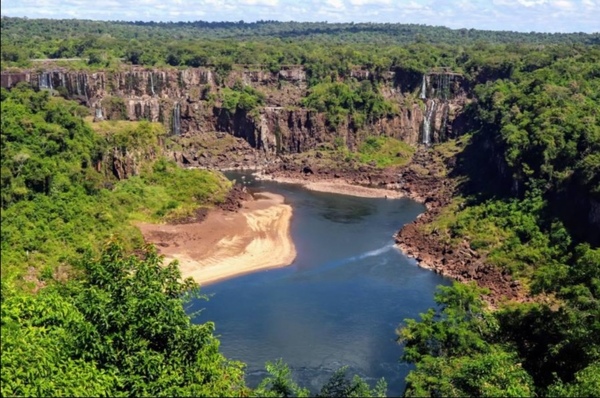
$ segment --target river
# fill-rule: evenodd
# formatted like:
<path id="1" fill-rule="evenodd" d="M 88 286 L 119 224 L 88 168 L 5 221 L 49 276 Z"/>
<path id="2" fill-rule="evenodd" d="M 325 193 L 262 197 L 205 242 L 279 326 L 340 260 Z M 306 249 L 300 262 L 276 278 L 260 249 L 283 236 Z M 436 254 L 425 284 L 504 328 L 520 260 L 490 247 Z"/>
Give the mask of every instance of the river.
<path id="1" fill-rule="evenodd" d="M 424 210 L 424 206 L 409 199 L 373 199 L 310 191 L 295 185 L 254 180 L 249 174 L 229 173 L 228 177 L 243 181 L 253 190 L 274 192 L 283 195 L 294 210 L 291 229 L 298 255 L 291 266 L 238 277 L 204 287 L 201 292 L 210 296 L 209 301 L 199 300 L 193 303 L 191 311 L 204 310 L 194 322 L 214 321 L 224 356 L 247 363 L 247 383 L 254 388 L 265 375 L 264 363 L 281 358 L 289 365 L 297 382 L 315 392 L 337 368 L 347 364 L 349 376 L 357 374 L 363 377 L 372 385 L 383 376 L 388 384 L 388 395 L 399 396 L 404 388 L 404 379 L 411 367 L 398 361 L 403 348 L 395 342 L 395 330 L 404 318 L 414 318 L 434 305 L 433 294 L 437 285 L 449 285 L 449 280 L 418 266 L 394 247 L 392 235 L 403 225 L 413 220 Z"/>

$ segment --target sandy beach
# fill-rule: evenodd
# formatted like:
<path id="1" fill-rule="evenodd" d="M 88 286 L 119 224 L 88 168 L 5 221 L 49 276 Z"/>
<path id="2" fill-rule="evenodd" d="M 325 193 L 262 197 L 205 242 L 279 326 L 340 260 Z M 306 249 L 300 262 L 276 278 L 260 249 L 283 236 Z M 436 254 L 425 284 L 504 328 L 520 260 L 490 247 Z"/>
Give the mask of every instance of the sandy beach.
<path id="1" fill-rule="evenodd" d="M 384 198 L 396 199 L 404 196 L 401 192 L 389 189 L 368 187 L 350 184 L 343 180 L 313 180 L 300 178 L 280 177 L 258 173 L 253 174 L 258 180 L 269 180 L 284 183 L 298 184 L 307 189 L 315 191 L 341 194 L 361 197 L 374 198 Z"/>
<path id="2" fill-rule="evenodd" d="M 200 223 L 181 224 L 177 225 L 140 223 L 138 225 L 146 241 L 155 244 L 167 261 L 178 259 L 183 277 L 192 277 L 197 283 L 204 285 L 224 279 L 260 270 L 290 265 L 296 257 L 296 250 L 290 235 L 290 223 L 292 215 L 292 207 L 285 204 L 282 196 L 269 193 L 257 193 L 254 200 L 243 202 L 243 207 L 237 212 L 230 212 L 217 209 L 210 212 L 205 220 Z"/>

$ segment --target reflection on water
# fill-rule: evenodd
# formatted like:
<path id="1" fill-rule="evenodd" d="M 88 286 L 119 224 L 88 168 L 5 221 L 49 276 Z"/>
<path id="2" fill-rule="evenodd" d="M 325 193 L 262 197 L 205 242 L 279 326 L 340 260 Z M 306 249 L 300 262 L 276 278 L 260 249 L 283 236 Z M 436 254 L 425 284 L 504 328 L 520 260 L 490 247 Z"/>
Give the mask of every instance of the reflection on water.
<path id="1" fill-rule="evenodd" d="M 389 385 L 388 394 L 401 395 L 409 366 L 398 362 L 402 348 L 395 343 L 395 330 L 403 319 L 417 316 L 433 304 L 433 295 L 436 285 L 449 283 L 437 274 L 419 268 L 393 246 L 392 234 L 402 225 L 413 220 L 423 209 L 422 205 L 407 199 L 394 200 L 362 198 L 308 191 L 294 185 L 255 181 L 247 176 L 244 180 L 251 189 L 265 190 L 284 195 L 294 209 L 291 229 L 298 255 L 292 266 L 247 275 L 205 287 L 203 293 L 212 295 L 210 301 L 196 301 L 190 311 L 206 308 L 195 321 L 200 322 L 211 320 L 216 323 L 216 333 L 220 336 L 222 352 L 230 358 L 247 362 L 248 385 L 255 386 L 264 376 L 264 362 L 283 358 L 293 371 L 295 380 L 316 390 L 340 366 L 348 365 L 349 373 L 361 375 L 374 384 L 377 379 L 385 377 Z"/>
<path id="2" fill-rule="evenodd" d="M 377 211 L 376 207 L 372 204 L 361 201 L 352 201 L 351 199 L 341 200 L 334 198 L 322 198 L 319 205 L 320 211 L 320 216 L 330 221 L 345 224 L 356 223 L 360 223 L 367 217 Z"/>

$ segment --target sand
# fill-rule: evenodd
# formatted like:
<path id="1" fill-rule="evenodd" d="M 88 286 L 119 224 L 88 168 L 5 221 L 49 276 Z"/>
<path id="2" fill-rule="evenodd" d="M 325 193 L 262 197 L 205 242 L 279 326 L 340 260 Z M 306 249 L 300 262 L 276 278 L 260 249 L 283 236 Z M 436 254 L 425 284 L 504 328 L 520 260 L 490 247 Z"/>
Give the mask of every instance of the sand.
<path id="1" fill-rule="evenodd" d="M 367 187 L 350 184 L 343 180 L 312 180 L 300 178 L 280 177 L 255 173 L 254 176 L 260 180 L 270 180 L 283 183 L 299 184 L 307 189 L 315 191 L 341 194 L 360 197 L 375 198 L 384 198 L 396 199 L 405 196 L 400 192 L 395 190 L 380 188 Z"/>
<path id="2" fill-rule="evenodd" d="M 218 209 L 212 210 L 204 221 L 197 223 L 175 225 L 142 223 L 137 224 L 147 242 L 154 243 L 167 261 L 178 259 L 183 278 L 192 277 L 198 284 L 205 285 L 228 278 L 260 270 L 290 265 L 296 257 L 296 250 L 290 234 L 290 223 L 292 215 L 292 207 L 285 204 L 282 196 L 269 193 L 255 194 L 255 200 L 244 202 L 242 209 L 237 212 L 229 212 Z"/>

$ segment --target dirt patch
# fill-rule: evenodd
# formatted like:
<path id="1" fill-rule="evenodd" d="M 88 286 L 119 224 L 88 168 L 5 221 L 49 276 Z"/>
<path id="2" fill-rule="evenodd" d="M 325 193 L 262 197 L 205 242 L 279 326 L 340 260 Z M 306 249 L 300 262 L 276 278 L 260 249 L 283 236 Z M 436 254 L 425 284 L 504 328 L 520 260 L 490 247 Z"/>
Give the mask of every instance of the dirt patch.
<path id="1" fill-rule="evenodd" d="M 292 207 L 284 203 L 283 196 L 262 192 L 263 199 L 249 200 L 243 201 L 237 212 L 220 209 L 211 210 L 202 223 L 174 224 L 156 224 L 142 223 L 138 224 L 146 241 L 157 245 L 159 251 L 168 260 L 179 260 L 182 277 L 191 277 L 197 282 L 204 285 L 227 278 L 260 270 L 288 265 L 292 263 L 296 256 L 296 251 L 290 233 L 290 223 L 292 215 Z"/>
<path id="2" fill-rule="evenodd" d="M 277 177 L 273 175 L 266 175 L 259 172 L 254 175 L 259 179 L 271 180 L 286 183 L 299 184 L 307 189 L 315 191 L 341 194 L 361 197 L 378 198 L 399 198 L 404 195 L 399 191 L 385 188 L 373 187 L 368 187 L 352 184 L 340 179 L 332 180 L 320 180 L 306 176 L 300 177 Z"/>
<path id="3" fill-rule="evenodd" d="M 200 223 L 207 218 L 207 214 L 208 216 L 209 209 L 204 207 L 202 207 L 195 210 L 191 215 L 184 217 L 170 220 L 170 224 L 179 224 Z"/>

